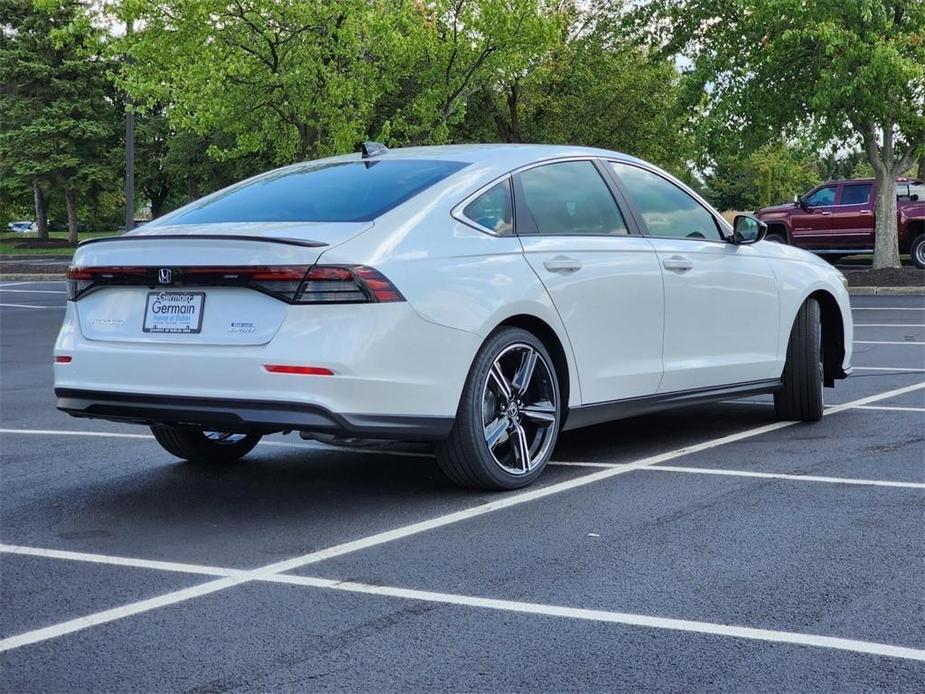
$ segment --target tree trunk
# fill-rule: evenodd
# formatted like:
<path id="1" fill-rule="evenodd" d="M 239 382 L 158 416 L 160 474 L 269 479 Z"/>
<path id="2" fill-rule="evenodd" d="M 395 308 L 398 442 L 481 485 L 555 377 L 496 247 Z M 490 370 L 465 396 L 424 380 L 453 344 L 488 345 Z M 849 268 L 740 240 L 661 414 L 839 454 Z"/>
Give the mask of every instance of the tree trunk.
<path id="1" fill-rule="evenodd" d="M 42 190 L 40 182 L 37 179 L 34 183 L 34 200 L 36 221 L 38 238 L 44 240 L 48 239 L 47 199 L 46 193 Z"/>
<path id="2" fill-rule="evenodd" d="M 77 205 L 77 191 L 72 188 L 67 188 L 65 192 L 68 226 L 68 242 L 72 245 L 76 245 L 78 241 L 78 228 Z"/>
<path id="3" fill-rule="evenodd" d="M 892 268 L 899 268 L 901 264 L 898 245 L 896 182 L 895 176 L 890 167 L 878 167 L 877 172 L 877 195 L 875 211 L 875 244 L 873 264 L 873 269 Z"/>
<path id="4" fill-rule="evenodd" d="M 191 202 L 199 198 L 199 183 L 198 179 L 194 176 L 190 176 L 187 180 L 187 191 L 188 201 Z"/>
<path id="5" fill-rule="evenodd" d="M 917 176 L 918 180 L 925 182 L 925 149 L 924 147 L 918 161 L 918 165 Z"/>

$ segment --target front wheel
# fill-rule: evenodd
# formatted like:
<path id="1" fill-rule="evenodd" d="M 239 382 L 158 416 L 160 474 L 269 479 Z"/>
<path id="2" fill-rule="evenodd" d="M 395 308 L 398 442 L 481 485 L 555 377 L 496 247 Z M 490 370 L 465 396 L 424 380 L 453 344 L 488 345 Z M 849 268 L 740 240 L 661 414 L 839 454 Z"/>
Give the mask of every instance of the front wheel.
<path id="1" fill-rule="evenodd" d="M 497 490 L 511 490 L 529 485 L 541 474 L 551 456 L 558 435 L 561 417 L 560 388 L 552 359 L 542 342 L 533 334 L 518 328 L 508 327 L 498 331 L 489 338 L 477 354 L 464 387 L 454 427 L 448 439 L 437 444 L 437 460 L 446 477 L 460 486 Z"/>
<path id="2" fill-rule="evenodd" d="M 915 239 L 913 241 L 910 248 L 910 254 L 913 264 L 918 268 L 925 269 L 925 234 L 921 234 Z"/>
<path id="3" fill-rule="evenodd" d="M 194 429 L 157 425 L 152 425 L 151 430 L 158 443 L 167 451 L 176 457 L 196 463 L 220 464 L 234 462 L 250 452 L 261 439 L 260 435 L 205 431 Z"/>
<path id="4" fill-rule="evenodd" d="M 774 395 L 775 412 L 780 420 L 817 421 L 823 417 L 823 366 L 822 339 L 819 303 L 814 299 L 809 299 L 801 307 L 794 322 L 789 341 L 785 366 L 782 379 L 783 388 Z"/>

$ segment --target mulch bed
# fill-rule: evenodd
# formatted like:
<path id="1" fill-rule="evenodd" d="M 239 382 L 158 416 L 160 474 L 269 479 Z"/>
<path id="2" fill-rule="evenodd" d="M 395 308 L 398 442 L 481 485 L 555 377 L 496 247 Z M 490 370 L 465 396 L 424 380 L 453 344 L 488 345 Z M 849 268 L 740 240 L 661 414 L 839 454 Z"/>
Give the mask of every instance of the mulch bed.
<path id="1" fill-rule="evenodd" d="M 860 287 L 925 287 L 925 270 L 912 267 L 904 267 L 902 268 L 882 269 L 878 270 L 866 269 L 851 270 L 845 269 L 843 271 L 849 282 L 849 286 Z"/>

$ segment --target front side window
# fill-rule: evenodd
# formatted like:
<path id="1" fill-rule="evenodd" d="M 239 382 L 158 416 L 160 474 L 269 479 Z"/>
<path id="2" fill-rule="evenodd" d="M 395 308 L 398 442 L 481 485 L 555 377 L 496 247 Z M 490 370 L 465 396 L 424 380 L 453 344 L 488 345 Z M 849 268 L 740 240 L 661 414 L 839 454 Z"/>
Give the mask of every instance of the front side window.
<path id="1" fill-rule="evenodd" d="M 872 184 L 847 184 L 843 186 L 841 205 L 868 204 L 872 190 Z"/>
<path id="2" fill-rule="evenodd" d="M 625 236 L 628 232 L 623 217 L 609 189 L 591 161 L 571 161 L 542 165 L 525 171 L 517 175 L 517 195 L 522 197 L 526 220 L 518 217 L 518 234 Z M 518 201 L 518 211 L 522 210 Z"/>
<path id="3" fill-rule="evenodd" d="M 222 192 L 211 198 L 194 203 L 169 218 L 170 224 L 189 224 L 235 222 L 351 222 L 370 221 L 397 206 L 465 166 L 461 161 L 396 159 L 390 160 L 335 162 L 284 169 Z"/>
<path id="4" fill-rule="evenodd" d="M 465 217 L 482 227 L 498 235 L 506 235 L 512 233 L 513 227 L 513 210 L 510 183 L 510 179 L 506 179 L 492 187 L 466 206 L 463 211 Z"/>
<path id="5" fill-rule="evenodd" d="M 656 174 L 635 166 L 614 162 L 609 162 L 623 184 L 631 201 L 640 215 L 650 235 L 661 237 L 707 240 L 723 240 L 718 227 L 712 214 L 696 200 L 687 193 L 666 179 Z"/>
<path id="6" fill-rule="evenodd" d="M 827 186 L 816 191 L 809 195 L 804 201 L 806 205 L 811 207 L 828 206 L 835 205 L 836 186 Z"/>

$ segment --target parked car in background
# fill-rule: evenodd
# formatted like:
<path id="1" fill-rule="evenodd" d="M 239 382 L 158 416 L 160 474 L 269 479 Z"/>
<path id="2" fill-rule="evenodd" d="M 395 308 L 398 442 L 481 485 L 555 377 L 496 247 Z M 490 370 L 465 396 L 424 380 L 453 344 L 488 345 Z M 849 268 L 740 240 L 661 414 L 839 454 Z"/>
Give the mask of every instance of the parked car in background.
<path id="1" fill-rule="evenodd" d="M 54 352 L 57 407 L 70 415 L 147 424 L 167 452 L 192 461 L 226 464 L 248 453 L 264 434 L 293 431 L 328 442 L 385 439 L 435 442 L 437 459 L 449 478 L 464 486 L 509 490 L 534 482 L 549 461 L 559 432 L 680 405 L 773 392 L 778 418 L 815 421 L 823 415 L 823 389 L 850 372 L 853 326 L 845 277 L 825 261 L 798 249 L 763 241 L 764 224 L 742 214 L 730 225 L 697 194 L 667 173 L 633 157 L 600 149 L 537 145 L 470 145 L 390 150 L 368 142 L 363 153 L 297 164 L 250 179 L 204 198 L 122 236 L 82 242 L 68 271 L 69 301 Z"/>
<path id="2" fill-rule="evenodd" d="M 34 221 L 23 220 L 21 221 L 16 221 L 8 223 L 8 229 L 13 232 L 22 233 L 36 231 L 37 227 Z"/>
<path id="3" fill-rule="evenodd" d="M 852 179 L 823 183 L 798 198 L 795 202 L 761 209 L 755 215 L 768 225 L 768 240 L 800 247 L 833 260 L 845 255 L 874 252 L 876 183 L 875 179 Z M 897 217 L 900 253 L 909 253 L 916 267 L 925 268 L 925 184 L 921 181 L 902 178 L 897 180 Z"/>

